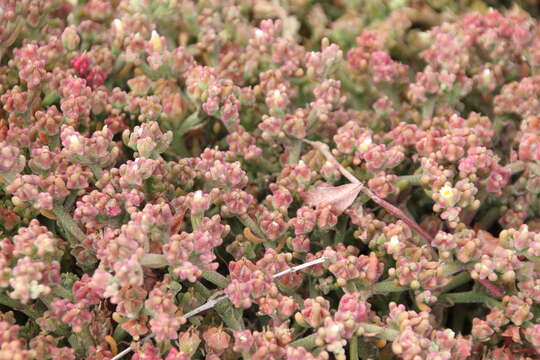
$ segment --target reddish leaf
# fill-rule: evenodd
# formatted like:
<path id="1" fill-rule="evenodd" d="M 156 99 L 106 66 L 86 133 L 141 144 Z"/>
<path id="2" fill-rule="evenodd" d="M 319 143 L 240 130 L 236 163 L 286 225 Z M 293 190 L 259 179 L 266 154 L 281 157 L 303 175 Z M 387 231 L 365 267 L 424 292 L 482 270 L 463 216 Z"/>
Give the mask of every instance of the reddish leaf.
<path id="1" fill-rule="evenodd" d="M 521 344 L 522 342 L 520 336 L 520 328 L 514 325 L 510 325 L 502 334 L 502 336 L 506 337 L 511 338 L 514 343 L 518 343 Z"/>
<path id="2" fill-rule="evenodd" d="M 482 284 L 488 291 L 491 295 L 497 298 L 501 298 L 504 294 L 503 290 L 502 290 L 494 284 L 489 281 L 490 280 L 484 279 L 479 279 L 478 282 Z"/>

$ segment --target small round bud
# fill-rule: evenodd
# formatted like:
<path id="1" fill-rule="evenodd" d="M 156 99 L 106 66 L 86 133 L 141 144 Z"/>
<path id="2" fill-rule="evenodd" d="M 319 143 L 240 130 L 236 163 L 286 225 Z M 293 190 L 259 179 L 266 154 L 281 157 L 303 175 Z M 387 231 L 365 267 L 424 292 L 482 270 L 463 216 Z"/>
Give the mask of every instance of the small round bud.
<path id="1" fill-rule="evenodd" d="M 509 283 L 514 281 L 516 277 L 516 275 L 514 271 L 512 270 L 508 270 L 510 271 L 506 271 L 502 276 L 502 280 L 505 282 Z"/>
<path id="2" fill-rule="evenodd" d="M 80 41 L 80 37 L 77 31 L 73 26 L 70 26 L 66 28 L 65 27 L 64 31 L 61 36 L 61 40 L 63 45 L 66 50 L 71 51 L 75 50 L 79 47 Z"/>
<path id="3" fill-rule="evenodd" d="M 377 339 L 375 342 L 375 346 L 377 346 L 379 348 L 384 348 L 382 347 L 386 346 L 387 342 L 385 339 Z"/>
<path id="4" fill-rule="evenodd" d="M 303 315 L 301 313 L 297 312 L 295 315 L 295 319 L 299 326 L 300 325 L 302 327 L 310 327 L 304 319 Z"/>

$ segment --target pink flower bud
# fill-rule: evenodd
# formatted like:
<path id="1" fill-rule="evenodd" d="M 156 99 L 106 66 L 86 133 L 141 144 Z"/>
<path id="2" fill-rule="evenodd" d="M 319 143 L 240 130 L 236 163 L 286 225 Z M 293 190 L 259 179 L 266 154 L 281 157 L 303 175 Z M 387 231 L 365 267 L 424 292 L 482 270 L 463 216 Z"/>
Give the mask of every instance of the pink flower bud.
<path id="1" fill-rule="evenodd" d="M 254 341 L 253 337 L 250 331 L 251 330 L 244 330 L 242 331 L 234 331 L 233 336 L 234 334 L 234 350 L 240 352 L 246 352 L 250 351 L 253 345 Z"/>
<path id="2" fill-rule="evenodd" d="M 228 347 L 231 339 L 230 335 L 229 335 L 220 328 L 212 327 L 204 332 L 202 336 L 208 349 L 217 354 L 223 353 Z"/>
<path id="3" fill-rule="evenodd" d="M 306 322 L 310 327 L 316 328 L 322 325 L 325 319 L 330 316 L 330 303 L 324 298 L 319 296 L 319 297 L 313 299 L 309 298 L 304 300 L 304 308 L 300 313 L 302 321 Z"/>

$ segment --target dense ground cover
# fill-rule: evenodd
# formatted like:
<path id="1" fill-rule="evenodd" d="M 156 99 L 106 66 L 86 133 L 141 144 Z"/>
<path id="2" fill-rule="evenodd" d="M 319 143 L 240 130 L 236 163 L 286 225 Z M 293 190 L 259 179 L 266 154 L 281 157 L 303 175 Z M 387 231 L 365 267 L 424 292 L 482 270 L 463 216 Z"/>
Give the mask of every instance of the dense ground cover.
<path id="1" fill-rule="evenodd" d="M 540 32 L 537 1 L 425 0 L 155 0 L 0 0 L 0 359 L 268 359 L 308 360 L 313 359 L 537 359 L 540 355 Z"/>

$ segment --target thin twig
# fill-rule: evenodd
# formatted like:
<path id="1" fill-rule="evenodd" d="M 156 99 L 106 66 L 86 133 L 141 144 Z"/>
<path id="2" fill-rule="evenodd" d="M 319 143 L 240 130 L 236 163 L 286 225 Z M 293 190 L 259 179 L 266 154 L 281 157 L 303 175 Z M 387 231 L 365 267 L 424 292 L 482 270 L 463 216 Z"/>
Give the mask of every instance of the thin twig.
<path id="1" fill-rule="evenodd" d="M 116 360 L 120 359 L 124 356 L 128 354 L 132 351 L 132 348 L 130 347 L 128 347 L 113 357 L 111 360 Z"/>
<path id="2" fill-rule="evenodd" d="M 64 209 L 63 205 L 55 205 L 52 211 L 56 217 L 58 222 L 63 229 L 65 231 L 72 235 L 79 243 L 82 243 L 86 237 L 84 233 L 73 219 L 69 213 Z"/>
<path id="3" fill-rule="evenodd" d="M 184 315 L 184 318 L 188 318 L 198 314 L 199 313 L 212 308 L 217 304 L 222 301 L 228 299 L 228 295 L 224 295 L 222 296 L 208 301 L 204 304 L 189 312 Z"/>
<path id="4" fill-rule="evenodd" d="M 321 258 L 293 267 L 275 274 L 271 277 L 274 279 L 278 278 L 290 273 L 296 272 L 314 265 L 322 263 L 326 261 L 326 257 L 321 257 Z"/>
<path id="5" fill-rule="evenodd" d="M 185 314 L 183 317 L 187 319 L 198 314 L 202 312 L 213 308 L 217 304 L 229 298 L 227 294 L 223 296 L 209 300 L 204 304 Z M 328 259 L 323 256 L 323 257 L 313 260 L 303 264 L 298 265 L 288 269 L 272 275 L 272 278 L 275 279 L 291 273 L 297 272 L 309 267 L 322 263 Z M 118 360 L 132 351 L 132 347 L 130 346 L 119 353 L 110 360 Z"/>

